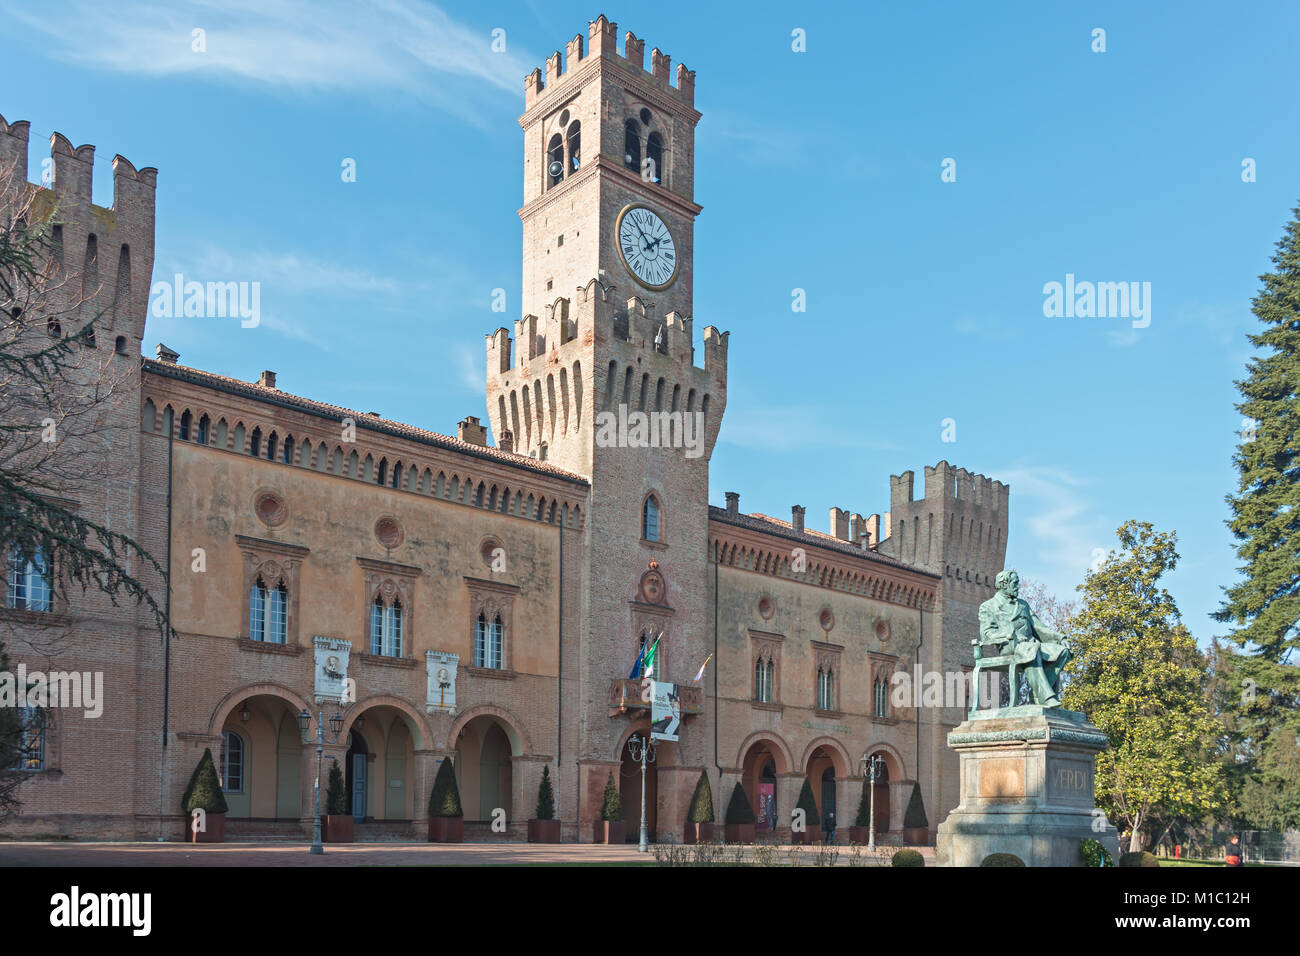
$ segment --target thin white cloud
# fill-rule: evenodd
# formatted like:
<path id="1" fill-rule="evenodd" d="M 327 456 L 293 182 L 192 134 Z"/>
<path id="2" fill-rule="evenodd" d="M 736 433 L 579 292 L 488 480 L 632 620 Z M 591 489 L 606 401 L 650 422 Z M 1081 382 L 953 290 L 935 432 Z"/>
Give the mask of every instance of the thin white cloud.
<path id="1" fill-rule="evenodd" d="M 1098 548 L 1107 551 L 1115 544 L 1113 528 L 1107 528 L 1087 493 L 1088 481 L 1063 469 L 1022 464 L 991 469 L 988 473 L 1011 485 L 1012 530 L 1006 564 L 1017 567 L 1022 575 L 1041 581 L 1058 599 L 1077 599 L 1074 587 L 1081 582 Z"/>
<path id="2" fill-rule="evenodd" d="M 483 396 L 486 392 L 486 361 L 485 354 L 481 351 L 476 353 L 467 346 L 457 345 L 452 351 L 454 356 L 458 382 L 476 396 Z"/>
<path id="3" fill-rule="evenodd" d="M 864 450 L 896 450 L 897 444 L 869 439 L 850 422 L 844 421 L 825 408 L 808 405 L 763 405 L 743 400 L 733 395 L 728 405 L 718 440 L 731 445 L 762 451 L 792 452 L 815 448 L 859 449 Z"/>
<path id="4" fill-rule="evenodd" d="M 221 2 L 140 0 L 106 4 L 93 0 L 67 0 L 56 17 L 17 0 L 0 0 L 0 13 L 42 37 L 41 44 L 59 59 L 113 72 L 150 76 L 192 76 L 260 83 L 301 91 L 334 91 L 364 95 L 398 91 L 414 95 L 472 117 L 474 112 L 455 91 L 446 88 L 448 75 L 519 96 L 533 60 L 512 50 L 508 35 L 504 52 L 493 52 L 493 35 L 458 24 L 437 5 L 419 0 L 225 0 Z M 194 30 L 202 30 L 203 51 L 197 53 Z"/>

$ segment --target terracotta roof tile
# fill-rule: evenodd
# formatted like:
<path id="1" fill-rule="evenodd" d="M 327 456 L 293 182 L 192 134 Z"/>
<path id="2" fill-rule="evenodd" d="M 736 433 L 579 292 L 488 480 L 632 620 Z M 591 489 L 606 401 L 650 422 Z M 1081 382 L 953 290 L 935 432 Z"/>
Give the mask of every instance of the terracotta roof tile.
<path id="1" fill-rule="evenodd" d="M 710 505 L 710 519 L 773 534 L 795 541 L 805 540 L 810 544 L 869 561 L 903 569 L 926 576 L 938 578 L 938 574 L 906 563 L 872 549 L 861 548 L 848 541 L 823 532 L 806 529 L 802 532 L 795 531 L 792 523 L 760 513 L 730 515 L 725 508 Z"/>
<path id="2" fill-rule="evenodd" d="M 424 429 L 350 409 L 290 394 L 278 389 L 180 365 L 144 359 L 144 370 L 163 376 L 216 388 L 231 393 L 337 419 L 351 417 L 358 427 L 409 439 L 477 457 L 491 459 L 507 465 L 553 476 L 585 485 L 590 484 L 585 477 L 523 455 L 508 453 L 497 448 L 477 445 Z"/>

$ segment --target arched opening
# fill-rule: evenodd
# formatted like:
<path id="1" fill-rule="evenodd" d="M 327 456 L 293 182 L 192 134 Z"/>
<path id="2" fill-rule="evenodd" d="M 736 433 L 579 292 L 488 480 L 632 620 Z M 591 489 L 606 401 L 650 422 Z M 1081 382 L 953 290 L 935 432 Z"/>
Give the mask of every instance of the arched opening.
<path id="1" fill-rule="evenodd" d="M 835 788 L 836 777 L 833 755 L 827 747 L 819 746 L 810 754 L 805 770 L 821 817 L 824 822 L 828 813 L 837 811 Z"/>
<path id="2" fill-rule="evenodd" d="M 777 757 L 770 743 L 761 740 L 755 742 L 746 753 L 742 766 L 742 786 L 754 811 L 756 820 L 756 833 L 770 833 L 780 825 L 777 784 Z"/>
<path id="3" fill-rule="evenodd" d="M 461 730 L 457 739 L 455 765 L 465 821 L 490 823 L 496 810 L 503 810 L 507 821 L 512 820 L 513 756 L 520 755 L 518 740 L 499 719 L 491 715 L 480 715 L 469 721 Z"/>
<path id="4" fill-rule="evenodd" d="M 641 152 L 640 127 L 636 120 L 629 118 L 625 124 L 625 154 L 624 159 L 625 167 L 638 172 L 641 166 Z"/>
<path id="5" fill-rule="evenodd" d="M 889 765 L 892 760 L 889 754 L 882 751 L 876 751 L 872 754 L 873 758 L 878 756 L 877 768 L 874 791 L 874 813 L 875 827 L 877 834 L 888 832 L 890 817 L 890 772 Z M 869 773 L 864 780 L 864 787 L 871 785 Z"/>
<path id="6" fill-rule="evenodd" d="M 221 731 L 220 753 L 216 755 L 230 818 L 257 820 L 299 820 L 302 806 L 302 746 L 296 708 L 286 699 L 271 694 L 258 694 L 247 698 L 233 707 L 225 719 Z"/>
<path id="7" fill-rule="evenodd" d="M 647 181 L 659 184 L 664 181 L 663 156 L 662 138 L 658 132 L 651 132 L 647 138 L 646 153 L 645 175 L 643 176 Z"/>
<path id="8" fill-rule="evenodd" d="M 643 506 L 642 521 L 642 540 L 658 542 L 662 540 L 661 535 L 661 509 L 656 496 L 651 495 L 646 498 Z"/>
<path id="9" fill-rule="evenodd" d="M 568 173 L 576 172 L 581 166 L 580 152 L 581 138 L 580 122 L 575 121 L 568 127 L 567 135 Z"/>
<path id="10" fill-rule="evenodd" d="M 633 759 L 630 748 L 625 741 L 621 749 L 619 775 L 617 783 L 624 812 L 625 830 L 625 842 L 639 843 L 641 812 L 641 764 Z M 658 782 L 657 777 L 658 760 L 664 756 L 665 743 L 660 742 L 657 746 L 656 763 L 647 763 L 645 777 L 646 817 L 649 840 L 654 843 L 657 839 Z M 645 737 L 649 730 L 648 725 L 633 735 Z"/>
<path id="11" fill-rule="evenodd" d="M 564 149 L 563 140 L 560 134 L 556 133 L 551 139 L 547 148 L 546 165 L 546 180 L 549 188 L 558 184 L 562 181 L 564 174 Z"/>

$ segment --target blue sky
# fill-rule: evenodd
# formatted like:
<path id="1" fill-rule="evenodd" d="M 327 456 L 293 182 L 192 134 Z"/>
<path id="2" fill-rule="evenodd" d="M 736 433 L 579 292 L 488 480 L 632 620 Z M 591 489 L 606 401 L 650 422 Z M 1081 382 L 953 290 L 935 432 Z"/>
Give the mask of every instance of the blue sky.
<path id="1" fill-rule="evenodd" d="M 695 321 L 731 331 L 729 403 L 712 465 L 711 501 L 739 490 L 742 509 L 786 517 L 795 502 L 824 530 L 831 505 L 867 514 L 888 509 L 888 475 L 943 459 L 1012 484 L 1009 563 L 1068 598 L 1094 555 L 1128 517 L 1178 531 L 1182 561 L 1168 585 L 1201 642 L 1222 629 L 1208 618 L 1236 568 L 1223 497 L 1236 486 L 1230 459 L 1242 418 L 1232 408 L 1256 323 L 1248 306 L 1300 191 L 1300 106 L 1294 83 L 1300 9 L 1290 3 L 909 3 L 511 4 L 427 3 L 416 0 L 236 0 L 219 4 L 0 0 L 7 50 L 0 67 L 0 114 L 32 122 L 31 178 L 36 179 L 51 131 L 96 146 L 96 202 L 111 203 L 111 156 L 159 168 L 156 276 L 261 282 L 262 325 L 245 330 L 233 319 L 150 319 L 144 350 L 163 340 L 188 364 L 249 380 L 270 367 L 284 390 L 449 432 L 464 414 L 483 414 L 483 335 L 502 322 L 490 310 L 492 289 L 506 288 L 512 318 L 520 296 L 522 76 L 601 13 L 697 72 L 696 200 Z M 1151 282 L 1151 325 L 1135 329 L 1128 318 L 1045 318 L 1043 285 L 1070 275 L 1083 282 Z M 806 289 L 807 312 L 791 312 L 792 289 Z M 357 182 L 341 179 L 342 159 L 356 159 Z M 206 52 L 192 52 L 192 29 L 206 30 Z M 956 182 L 940 181 L 944 159 L 956 160 Z M 1255 160 L 1258 181 L 1242 182 L 1243 159 Z M 790 49 L 794 29 L 806 31 L 806 53 Z M 956 421 L 956 442 L 942 442 L 943 419 Z M 1106 52 L 1092 52 L 1094 28 L 1105 29 Z M 506 52 L 490 49 L 496 28 L 505 30 Z"/>

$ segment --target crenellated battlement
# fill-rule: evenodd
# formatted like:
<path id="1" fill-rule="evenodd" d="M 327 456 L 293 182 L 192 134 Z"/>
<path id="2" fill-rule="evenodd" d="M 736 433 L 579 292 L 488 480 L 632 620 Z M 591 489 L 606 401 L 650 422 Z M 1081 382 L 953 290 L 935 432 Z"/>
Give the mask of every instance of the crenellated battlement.
<path id="1" fill-rule="evenodd" d="M 617 25 L 611 22 L 602 14 L 589 24 L 586 48 L 581 34 L 575 35 L 566 45 L 563 55 L 557 50 L 547 60 L 544 68 L 537 68 L 525 77 L 525 108 L 529 109 L 543 98 L 564 87 L 568 79 L 577 73 L 586 62 L 595 58 L 603 58 L 646 75 L 654 87 L 677 98 L 687 106 L 694 106 L 695 73 L 681 64 L 677 66 L 674 86 L 671 80 L 671 58 L 656 48 L 652 49 L 649 70 L 645 67 L 644 56 L 645 42 L 627 30 L 622 54 L 617 47 Z"/>
<path id="2" fill-rule="evenodd" d="M 868 522 L 881 528 L 881 550 L 900 559 L 982 585 L 990 583 L 1005 558 L 1008 525 L 1009 485 L 942 461 L 924 469 L 924 495 L 915 500 L 915 474 L 911 470 L 890 477 L 890 510 L 881 520 L 874 514 Z"/>
<path id="3" fill-rule="evenodd" d="M 51 136 L 49 164 L 43 164 L 42 184 L 34 186 L 36 203 L 54 217 L 54 250 L 62 265 L 81 276 L 79 302 L 87 320 L 96 316 L 97 334 L 111 334 L 108 344 L 132 340 L 137 349 L 143 336 L 154 255 L 156 168 L 137 168 L 119 153 L 112 161 L 113 199 L 111 207 L 99 207 L 92 202 L 95 146 L 87 144 L 78 147 L 57 131 Z M 27 182 L 30 124 L 26 121 L 7 122 L 0 114 L 0 170 L 14 170 L 14 175 Z"/>
<path id="4" fill-rule="evenodd" d="M 515 321 L 513 336 L 503 327 L 485 337 L 489 375 L 529 369 L 535 364 L 562 361 L 569 352 L 589 349 L 595 342 L 628 358 L 657 355 L 725 382 L 728 334 L 710 326 L 703 331 L 703 363 L 697 367 L 693 334 L 693 318 L 672 311 L 658 318 L 652 306 L 636 294 L 620 303 L 615 288 L 594 277 L 584 286 L 577 288 L 572 298 L 559 297 L 545 306 L 543 316 L 529 314 Z"/>
<path id="5" fill-rule="evenodd" d="M 516 321 L 513 335 L 503 327 L 486 336 L 487 404 L 493 431 L 499 444 L 507 433 L 518 453 L 542 455 L 544 446 L 564 454 L 565 466 L 580 471 L 589 464 L 592 416 L 597 412 L 626 405 L 630 410 L 704 412 L 708 446 L 711 450 L 725 406 L 729 334 L 711 326 L 703 329 L 701 364 L 697 365 L 691 318 L 672 312 L 660 319 L 638 295 L 622 301 L 613 287 L 593 278 L 570 298 L 560 297 L 546 307 L 544 316 L 528 315 Z"/>

